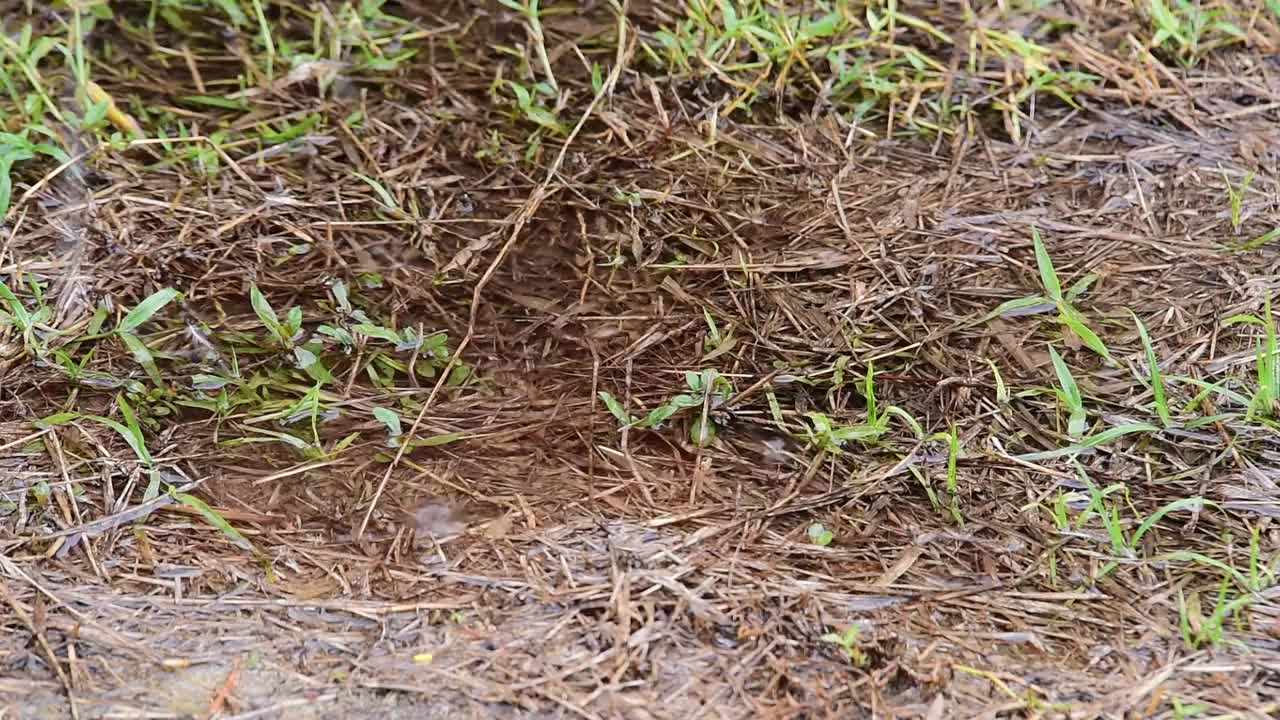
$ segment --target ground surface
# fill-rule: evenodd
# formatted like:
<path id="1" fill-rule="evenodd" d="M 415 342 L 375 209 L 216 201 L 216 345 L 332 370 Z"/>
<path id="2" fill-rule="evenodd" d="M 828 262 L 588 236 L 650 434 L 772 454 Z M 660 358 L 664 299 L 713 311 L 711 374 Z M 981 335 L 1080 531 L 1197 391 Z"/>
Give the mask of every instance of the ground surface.
<path id="1" fill-rule="evenodd" d="M 79 134 L 43 112 L 7 110 L 12 133 L 44 118 L 66 155 L 17 158 L 0 263 L 9 291 L 0 361 L 0 717 L 728 717 L 1273 717 L 1280 711 L 1279 404 L 1267 322 L 1226 322 L 1237 315 L 1265 318 L 1280 256 L 1266 238 L 1280 220 L 1280 74 L 1274 6 L 1224 5 L 1246 42 L 1186 47 L 1158 38 L 1151 4 L 979 4 L 971 22 L 956 8 L 904 4 L 892 33 L 844 48 L 892 88 L 839 94 L 824 53 L 764 65 L 716 46 L 664 66 L 645 54 L 699 4 L 631 2 L 621 27 L 607 2 L 540 17 L 557 85 L 522 108 L 510 84 L 548 83 L 533 31 L 499 4 L 428 3 L 315 12 L 268 2 L 273 73 L 249 2 L 240 31 L 210 3 L 146 28 L 147 3 L 121 4 L 85 38 L 91 76 L 153 140 L 132 141 L 119 115 Z M 74 85 L 21 47 L 20 23 L 65 43 L 73 13 L 12 7 L 4 67 L 12 101 L 43 87 L 51 105 L 75 108 Z M 1022 96 L 1035 60 L 1096 76 L 1090 86 Z M 1014 56 L 962 40 L 977 27 L 1036 38 L 1049 54 Z M 1134 316 L 1143 322 L 1164 377 L 1154 380 Z M 319 37 L 329 61 L 291 57 Z M 1000 304 L 1053 293 L 1046 256 L 1065 298 Z M 866 25 L 863 3 L 835 4 Z M 910 51 L 939 64 L 912 70 Z"/>

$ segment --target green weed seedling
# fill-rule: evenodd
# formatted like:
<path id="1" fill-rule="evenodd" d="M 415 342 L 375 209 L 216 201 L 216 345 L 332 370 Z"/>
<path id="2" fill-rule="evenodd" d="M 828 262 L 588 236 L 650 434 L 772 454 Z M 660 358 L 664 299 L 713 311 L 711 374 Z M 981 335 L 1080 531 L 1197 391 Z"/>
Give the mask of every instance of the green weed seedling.
<path id="1" fill-rule="evenodd" d="M 507 81 L 506 85 L 514 95 L 515 105 L 524 119 L 556 135 L 566 135 L 567 129 L 564 124 L 560 122 L 555 112 L 544 105 L 541 98 L 554 96 L 555 90 L 545 83 L 539 83 L 531 87 L 527 87 L 513 81 Z"/>
<path id="2" fill-rule="evenodd" d="M 649 429 L 659 427 L 682 410 L 699 407 L 702 411 L 694 418 L 690 428 L 690 442 L 702 448 L 713 442 L 718 430 L 709 414 L 733 394 L 732 382 L 714 369 L 705 369 L 699 372 L 689 371 L 685 373 L 686 385 L 690 392 L 673 396 L 641 418 L 630 415 L 622 404 L 611 394 L 606 391 L 598 391 L 598 397 L 609 411 L 622 426 Z"/>
<path id="3" fill-rule="evenodd" d="M 736 339 L 733 334 L 731 325 L 722 332 L 715 320 L 704 307 L 703 314 L 709 330 L 703 342 L 703 349 L 705 354 L 702 359 L 705 362 L 725 354 L 733 349 L 736 345 Z"/>
<path id="4" fill-rule="evenodd" d="M 32 132 L 41 132 L 52 136 L 52 132 L 41 126 L 29 126 L 16 133 L 0 132 L 0 220 L 4 219 L 10 208 L 12 201 L 12 174 L 14 166 L 22 162 L 32 160 L 39 156 L 47 156 L 60 163 L 66 162 L 70 159 L 64 151 L 49 143 L 34 142 L 28 138 Z"/>
<path id="5" fill-rule="evenodd" d="M 1152 393 L 1154 407 L 1163 427 L 1168 428 L 1173 424 L 1171 412 L 1167 401 L 1165 385 L 1160 369 L 1158 360 L 1146 327 L 1134 312 L 1130 311 L 1138 331 L 1143 346 L 1148 375 L 1148 384 Z"/>
<path id="6" fill-rule="evenodd" d="M 1068 421 L 1067 432 L 1069 439 L 1078 440 L 1083 437 L 1087 427 L 1087 413 L 1084 406 L 1082 395 L 1070 370 L 1051 344 L 1048 349 L 1057 377 L 1059 386 L 1055 391 L 1060 404 L 1068 411 Z"/>
<path id="7" fill-rule="evenodd" d="M 43 295 L 36 280 L 32 278 L 29 282 L 36 302 L 36 309 L 32 312 L 5 283 L 0 283 L 0 298 L 4 303 L 4 309 L 0 309 L 0 320 L 18 329 L 22 337 L 24 349 L 27 353 L 38 357 L 44 354 L 45 346 L 45 335 L 54 331 L 45 325 L 53 316 L 53 309 L 43 302 Z"/>
<path id="8" fill-rule="evenodd" d="M 1165 49 L 1187 67 L 1194 66 L 1208 53 L 1217 48 L 1236 43 L 1247 42 L 1248 37 L 1242 29 L 1227 19 L 1227 12 L 1222 8 L 1206 8 L 1197 0 L 1173 0 L 1171 4 L 1161 0 L 1148 0 L 1148 9 L 1155 29 L 1151 42 L 1152 47 Z"/>
<path id="9" fill-rule="evenodd" d="M 945 488 L 948 496 L 948 509 L 952 519 L 957 525 L 963 525 L 963 517 L 959 508 L 958 467 L 958 462 L 961 452 L 961 448 L 957 426 L 953 422 L 948 432 L 935 434 L 933 439 L 941 439 L 947 442 L 948 451 L 947 456 Z"/>
<path id="10" fill-rule="evenodd" d="M 1039 275 L 1044 292 L 1043 294 L 1014 299 L 1001 304 L 982 319 L 983 323 L 995 318 L 1019 311 L 1037 310 L 1041 306 L 1050 306 L 1058 311 L 1057 322 L 1075 333 L 1084 344 L 1108 362 L 1112 362 L 1110 352 L 1097 334 L 1089 327 L 1083 315 L 1073 304 L 1078 297 L 1084 294 L 1096 279 L 1096 275 L 1088 274 L 1077 281 L 1064 295 L 1058 276 L 1037 229 L 1034 225 L 1031 230 Z"/>
<path id="11" fill-rule="evenodd" d="M 135 412 L 125 396 L 121 393 L 115 400 L 121 416 L 121 420 L 103 416 L 69 412 L 60 413 L 40 419 L 36 423 L 37 427 L 46 428 L 67 425 L 81 419 L 89 420 L 109 428 L 118 434 L 132 450 L 139 465 L 148 472 L 149 481 L 143 497 L 144 503 L 158 497 L 162 489 L 177 501 L 194 509 L 211 525 L 223 533 L 236 545 L 251 552 L 257 552 L 251 543 L 218 513 L 196 497 L 180 492 L 165 479 L 165 474 L 148 449 L 144 434 Z"/>
<path id="12" fill-rule="evenodd" d="M 869 660 L 858 645 L 858 640 L 861 630 L 861 626 L 855 623 L 850 625 L 843 632 L 823 634 L 820 639 L 824 642 L 836 645 L 841 649 L 849 660 L 857 667 L 865 667 Z"/>
<path id="13" fill-rule="evenodd" d="M 1276 323 L 1272 313 L 1270 292 L 1265 296 L 1263 317 L 1250 314 L 1235 315 L 1224 320 L 1225 325 L 1239 324 L 1248 324 L 1260 326 L 1264 332 L 1256 353 L 1256 376 L 1257 386 L 1247 404 L 1246 419 L 1264 418 L 1275 419 L 1280 415 L 1280 343 L 1277 339 Z"/>
<path id="14" fill-rule="evenodd" d="M 1229 198 L 1230 223 L 1234 233 L 1239 233 L 1243 221 L 1242 212 L 1244 197 L 1254 177 L 1253 171 L 1248 173 L 1238 186 L 1234 185 L 1224 169 L 1220 169 Z"/>
<path id="15" fill-rule="evenodd" d="M 361 173 L 354 171 L 354 175 L 372 188 L 377 196 L 382 210 L 398 219 L 405 219 L 413 216 L 404 210 L 393 194 L 381 183 L 377 180 Z"/>
<path id="16" fill-rule="evenodd" d="M 1232 577 L 1228 575 L 1224 575 L 1218 586 L 1217 592 L 1214 597 L 1213 609 L 1207 618 L 1203 615 L 1199 593 L 1192 593 L 1189 598 L 1181 588 L 1178 593 L 1179 629 L 1184 645 L 1188 650 L 1195 651 L 1203 647 L 1216 647 L 1224 643 L 1228 620 L 1234 618 L 1238 625 L 1244 625 L 1243 611 L 1256 600 L 1251 594 L 1239 594 L 1232 598 L 1228 596 Z"/>
<path id="17" fill-rule="evenodd" d="M 809 423 L 805 430 L 805 435 L 809 445 L 818 449 L 825 454 L 836 455 L 842 454 L 846 442 L 855 441 L 870 444 L 877 442 L 888 430 L 890 418 L 896 417 L 908 427 L 916 438 L 924 438 L 923 430 L 915 418 L 897 406 L 887 406 L 880 408 L 876 397 L 874 381 L 875 373 L 873 365 L 869 363 L 860 388 L 865 402 L 865 420 L 861 423 L 840 427 L 826 414 L 818 412 L 808 412 L 805 416 Z"/>
<path id="18" fill-rule="evenodd" d="M 137 329 L 168 304 L 181 296 L 176 290 L 165 288 L 152 294 L 128 312 L 116 326 L 115 333 L 121 340 L 134 358 L 144 369 L 154 384 L 159 387 L 164 384 L 151 351 L 141 339 L 135 334 Z"/>
<path id="19" fill-rule="evenodd" d="M 1086 489 L 1086 494 L 1061 494 L 1053 512 L 1056 527 L 1064 531 L 1067 526 L 1066 506 L 1073 500 L 1087 497 L 1088 503 L 1076 518 L 1075 527 L 1080 530 L 1091 517 L 1098 518 L 1107 534 L 1112 555 L 1123 558 L 1135 558 L 1143 538 L 1167 515 L 1184 510 L 1197 511 L 1206 507 L 1217 507 L 1216 503 L 1201 497 L 1182 498 L 1167 503 L 1150 514 L 1131 532 L 1126 531 L 1127 521 L 1122 520 L 1122 511 L 1136 513 L 1128 494 L 1128 487 L 1122 483 L 1116 483 L 1101 489 L 1091 481 L 1077 462 L 1077 471 Z M 1117 495 L 1123 499 L 1119 502 L 1110 502 L 1109 497 Z"/>
<path id="20" fill-rule="evenodd" d="M 807 528 L 806 535 L 809 542 L 820 547 L 825 547 L 830 545 L 834 538 L 832 532 L 820 523 L 813 523 Z"/>
<path id="21" fill-rule="evenodd" d="M 547 85 L 555 95 L 558 91 L 558 85 L 556 81 L 547 50 L 545 38 L 541 21 L 541 13 L 539 7 L 539 0 L 498 0 L 501 4 L 514 11 L 520 15 L 526 30 L 527 35 L 538 58 Z"/>
<path id="22" fill-rule="evenodd" d="M 257 286 L 253 285 L 250 289 L 251 304 L 257 317 L 270 336 L 277 348 L 289 352 L 293 355 L 296 367 L 318 382 L 325 383 L 332 381 L 332 377 L 318 357 L 321 348 L 315 341 L 305 345 L 297 344 L 303 336 L 303 312 L 301 307 L 295 306 L 289 309 L 283 322 Z"/>

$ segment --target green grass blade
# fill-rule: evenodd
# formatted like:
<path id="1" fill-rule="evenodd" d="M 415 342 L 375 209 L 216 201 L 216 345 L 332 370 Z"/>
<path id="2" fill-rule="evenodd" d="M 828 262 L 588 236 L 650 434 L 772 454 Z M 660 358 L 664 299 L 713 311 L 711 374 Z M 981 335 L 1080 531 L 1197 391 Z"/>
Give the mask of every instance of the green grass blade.
<path id="1" fill-rule="evenodd" d="M 1168 407 L 1164 384 L 1156 355 L 1147 330 L 1145 326 L 1135 313 L 1129 311 L 1136 325 L 1144 350 L 1155 407 L 1156 411 L 1163 426 L 1167 428 L 1172 424 L 1171 415 Z"/>
<path id="2" fill-rule="evenodd" d="M 1105 360 L 1111 362 L 1111 356 L 1108 349 L 1097 334 L 1088 326 L 1080 312 L 1064 300 L 1058 303 L 1059 315 L 1059 322 L 1071 329 L 1082 341 L 1086 346 Z"/>
<path id="3" fill-rule="evenodd" d="M 1024 454 L 1016 457 L 1021 460 L 1032 462 L 1076 455 L 1085 450 L 1096 448 L 1129 434 L 1142 432 L 1151 433 L 1159 432 L 1160 428 L 1154 425 L 1146 423 L 1131 423 L 1125 425 L 1117 426 L 1088 437 L 1078 444 L 1053 450 Z"/>
<path id="4" fill-rule="evenodd" d="M 1069 412 L 1068 435 L 1073 439 L 1078 439 L 1083 435 L 1087 418 L 1083 404 L 1083 400 L 1077 384 L 1070 370 L 1051 344 L 1048 348 L 1050 356 L 1059 384 L 1058 396 Z"/>
<path id="5" fill-rule="evenodd" d="M 1196 509 L 1206 506 L 1217 507 L 1217 504 L 1200 497 L 1184 498 L 1170 502 L 1157 510 L 1142 523 L 1132 536 L 1132 544 L 1136 547 L 1141 538 L 1161 519 L 1168 514 L 1186 508 L 1192 508 Z"/>
<path id="6" fill-rule="evenodd" d="M 1026 297 L 1017 297 L 1013 300 L 1007 300 L 996 306 L 996 309 L 982 316 L 978 323 L 986 323 L 1018 310 L 1022 310 L 1026 307 L 1035 307 L 1042 304 L 1052 308 L 1052 301 L 1041 295 L 1030 295 Z"/>
<path id="7" fill-rule="evenodd" d="M 287 338 L 285 338 L 277 315 L 267 299 L 255 284 L 250 287 L 250 294 L 251 304 L 257 317 L 264 327 L 282 344 L 287 343 Z"/>
<path id="8" fill-rule="evenodd" d="M 163 382 L 153 355 L 150 350 L 140 338 L 130 333 L 120 333 L 120 337 L 136 362 L 143 367 L 150 379 L 158 386 L 162 386 Z"/>
<path id="9" fill-rule="evenodd" d="M 30 329 L 32 322 L 32 318 L 31 314 L 25 307 L 17 296 L 5 285 L 0 282 L 0 299 L 4 300 L 8 306 L 10 315 L 14 318 L 14 320 L 23 331 Z"/>
<path id="10" fill-rule="evenodd" d="M 249 540 L 233 527 L 215 510 L 195 496 L 185 493 L 174 492 L 172 496 L 175 500 L 186 506 L 193 508 L 211 525 L 228 537 L 234 544 L 247 551 L 257 553 L 256 549 Z"/>
<path id="11" fill-rule="evenodd" d="M 126 314 L 117 327 L 117 332 L 124 333 L 131 333 L 147 321 L 157 312 L 181 294 L 171 288 L 165 288 L 154 293 L 141 302 Z"/>
<path id="12" fill-rule="evenodd" d="M 1056 271 L 1048 254 L 1037 228 L 1033 225 L 1031 229 L 1035 254 L 1041 282 L 1049 299 L 1056 302 L 1063 299 L 1061 287 Z"/>

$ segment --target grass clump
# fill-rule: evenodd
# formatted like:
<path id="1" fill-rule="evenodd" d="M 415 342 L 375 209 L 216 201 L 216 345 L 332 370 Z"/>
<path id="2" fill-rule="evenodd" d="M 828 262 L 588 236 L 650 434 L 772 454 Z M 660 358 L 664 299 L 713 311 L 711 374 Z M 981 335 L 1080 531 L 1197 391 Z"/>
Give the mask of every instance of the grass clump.
<path id="1" fill-rule="evenodd" d="M 723 117 L 738 111 L 751 112 L 770 102 L 794 102 L 800 98 L 829 105 L 860 119 L 879 119 L 920 132 L 950 131 L 957 120 L 976 110 L 995 109 L 1006 116 L 1006 125 L 1020 136 L 1022 106 L 1035 95 L 1050 95 L 1069 103 L 1096 79 L 1085 73 L 1063 68 L 1058 53 L 1022 35 L 984 26 L 971 16 L 959 32 L 944 29 L 942 22 L 955 26 L 958 21 L 936 8 L 937 21 L 905 11 L 899 2 L 836 0 L 829 2 L 781 3 L 768 0 L 689 0 L 659 29 L 646 36 L 642 49 L 650 66 L 678 77 L 693 79 L 713 78 L 729 90 L 718 112 Z M 962 54 L 968 72 L 957 86 L 948 66 L 953 50 Z"/>

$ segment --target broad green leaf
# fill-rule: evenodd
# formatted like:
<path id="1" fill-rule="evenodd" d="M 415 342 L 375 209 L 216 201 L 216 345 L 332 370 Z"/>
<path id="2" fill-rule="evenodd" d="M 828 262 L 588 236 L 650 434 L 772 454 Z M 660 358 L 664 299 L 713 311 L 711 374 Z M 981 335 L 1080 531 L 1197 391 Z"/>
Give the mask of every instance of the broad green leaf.
<path id="1" fill-rule="evenodd" d="M 181 294 L 171 288 L 166 288 L 156 292 L 149 296 L 127 313 L 116 328 L 117 332 L 124 333 L 131 333 L 147 321 L 157 312 Z"/>
<path id="2" fill-rule="evenodd" d="M 213 0 L 214 4 L 228 16 L 228 18 L 237 29 L 248 24 L 248 19 L 241 9 L 237 0 Z"/>
<path id="3" fill-rule="evenodd" d="M 391 437 L 399 437 L 402 433 L 400 416 L 392 410 L 381 407 L 377 407 L 373 409 L 373 417 L 386 426 Z"/>
<path id="4" fill-rule="evenodd" d="M 296 333 L 302 326 L 303 315 L 301 306 L 294 306 L 287 312 L 287 327 L 291 333 Z"/>
<path id="5" fill-rule="evenodd" d="M 351 328 L 353 332 L 369 337 L 389 341 L 387 342 L 398 343 L 401 341 L 400 335 L 393 330 L 387 328 L 366 323 L 360 323 Z"/>
<path id="6" fill-rule="evenodd" d="M 619 423 L 625 426 L 635 423 L 636 419 L 628 415 L 625 409 L 619 401 L 609 393 L 605 391 L 600 391 L 596 394 L 612 415 L 617 419 Z"/>
<path id="7" fill-rule="evenodd" d="M 693 420 L 690 426 L 690 439 L 693 444 L 699 447 L 708 447 L 717 435 L 717 429 L 714 423 L 709 418 L 700 415 Z"/>
<path id="8" fill-rule="evenodd" d="M 257 317 L 264 327 L 283 343 L 286 339 L 281 334 L 279 319 L 271 305 L 255 284 L 250 287 L 251 304 Z"/>
<path id="9" fill-rule="evenodd" d="M 142 340 L 131 333 L 123 332 L 118 335 L 137 363 L 142 366 L 150 379 L 158 386 L 164 385 L 152 353 Z"/>
<path id="10" fill-rule="evenodd" d="M 682 394 L 673 397 L 665 403 L 652 410 L 638 425 L 649 428 L 658 426 L 683 409 L 702 406 L 702 398 L 687 394 Z"/>

